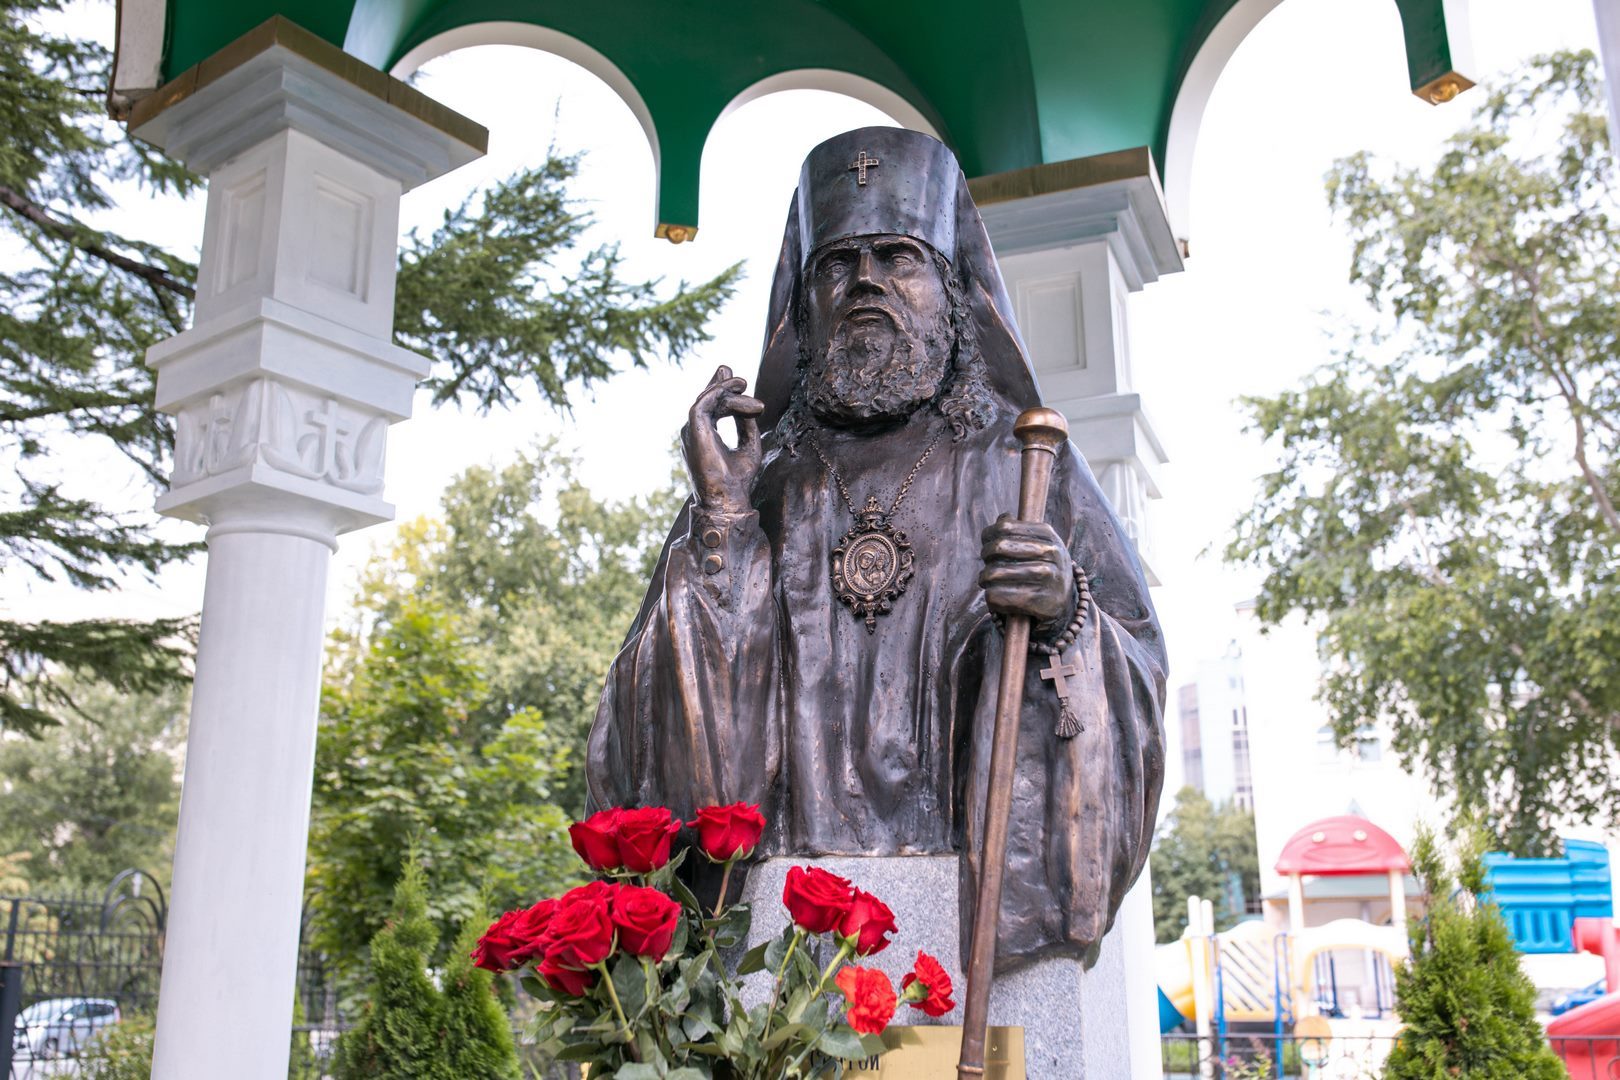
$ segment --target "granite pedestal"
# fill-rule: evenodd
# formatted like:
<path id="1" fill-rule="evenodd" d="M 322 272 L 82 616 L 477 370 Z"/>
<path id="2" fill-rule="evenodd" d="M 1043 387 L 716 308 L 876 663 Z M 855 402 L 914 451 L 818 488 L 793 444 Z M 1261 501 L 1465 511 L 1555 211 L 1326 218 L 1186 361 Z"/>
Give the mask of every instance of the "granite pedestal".
<path id="1" fill-rule="evenodd" d="M 1098 961 L 1088 972 L 1077 959 L 1041 960 L 995 981 L 990 1006 L 990 1025 L 1024 1028 L 1028 1080 L 1114 1080 L 1131 1076 L 1123 951 L 1114 934 L 1105 939 Z M 903 1004 L 893 1022 L 904 1024 L 961 1024 L 966 985 L 960 965 L 957 856 L 774 858 L 754 867 L 739 899 L 753 908 L 749 946 L 778 935 L 789 919 L 781 900 L 787 870 L 792 865 L 815 866 L 841 876 L 886 902 L 895 911 L 898 932 L 887 949 L 859 963 L 885 971 L 896 986 L 913 965 L 919 948 L 939 960 L 952 976 L 958 1008 L 937 1020 Z M 763 999 L 770 976 L 760 973 L 751 987 Z"/>

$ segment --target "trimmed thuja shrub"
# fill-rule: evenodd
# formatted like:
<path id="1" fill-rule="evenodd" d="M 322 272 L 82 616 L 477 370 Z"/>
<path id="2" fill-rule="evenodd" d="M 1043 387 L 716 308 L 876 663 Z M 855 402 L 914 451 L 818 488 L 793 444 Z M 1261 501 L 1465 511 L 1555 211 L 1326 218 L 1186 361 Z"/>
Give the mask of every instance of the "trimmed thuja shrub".
<path id="1" fill-rule="evenodd" d="M 442 988 L 436 985 L 426 966 L 439 941 L 426 911 L 422 869 L 414 860 L 409 860 L 395 891 L 392 915 L 371 942 L 370 993 L 357 1026 L 340 1040 L 332 1071 L 335 1080 L 518 1080 L 518 1064 L 508 1023 L 492 992 L 492 975 L 473 967 L 468 957 L 475 937 L 457 945 L 442 975 Z M 481 920 L 470 921 L 476 930 Z"/>
<path id="2" fill-rule="evenodd" d="M 1549 1046 L 1535 1012 L 1536 989 L 1523 971 L 1504 920 L 1495 904 L 1482 899 L 1486 891 L 1481 857 L 1485 845 L 1478 830 L 1465 831 L 1455 874 L 1447 865 L 1431 831 L 1420 829 L 1412 850 L 1413 866 L 1427 897 L 1427 912 L 1410 926 L 1411 959 L 1396 969 L 1396 1007 L 1404 1027 L 1384 1069 L 1385 1080 L 1568 1080 L 1564 1068 Z"/>

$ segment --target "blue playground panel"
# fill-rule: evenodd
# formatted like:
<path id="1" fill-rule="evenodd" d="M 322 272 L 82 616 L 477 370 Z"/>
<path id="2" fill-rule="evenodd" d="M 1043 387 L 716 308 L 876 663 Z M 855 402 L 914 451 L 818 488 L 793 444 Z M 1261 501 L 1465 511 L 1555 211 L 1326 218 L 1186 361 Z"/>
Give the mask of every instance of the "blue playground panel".
<path id="1" fill-rule="evenodd" d="M 1158 1008 L 1161 1035 L 1182 1028 L 1189 1018 L 1183 1016 L 1175 1007 L 1160 988 L 1158 995 Z"/>
<path id="2" fill-rule="evenodd" d="M 1572 936 L 1573 919 L 1583 917 L 1611 917 L 1614 913 L 1608 852 L 1602 845 L 1587 841 L 1565 839 L 1563 858 L 1518 858 L 1506 853 L 1487 853 L 1483 858 L 1490 898 L 1500 907 L 1519 952 L 1530 953 L 1566 953 L 1574 951 Z"/>

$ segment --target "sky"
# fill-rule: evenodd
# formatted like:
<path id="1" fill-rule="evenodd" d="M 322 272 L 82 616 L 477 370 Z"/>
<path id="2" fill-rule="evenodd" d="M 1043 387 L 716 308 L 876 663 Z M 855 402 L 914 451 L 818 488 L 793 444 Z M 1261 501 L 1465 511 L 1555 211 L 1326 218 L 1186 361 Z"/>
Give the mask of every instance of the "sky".
<path id="1" fill-rule="evenodd" d="M 1397 8 L 1391 0 L 1285 0 L 1245 41 L 1220 79 L 1204 116 L 1193 167 L 1188 268 L 1131 296 L 1129 316 L 1135 382 L 1170 458 L 1150 520 L 1161 587 L 1154 591 L 1172 658 L 1171 686 L 1191 680 L 1199 661 L 1222 654 L 1235 633 L 1234 605 L 1254 594 L 1255 575 L 1221 565 L 1217 552 L 1275 457 L 1245 430 L 1237 398 L 1287 389 L 1328 358 L 1329 334 L 1368 316 L 1363 300 L 1347 281 L 1350 243 L 1327 209 L 1322 178 L 1336 159 L 1358 151 L 1416 166 L 1431 160 L 1484 96 L 1476 89 L 1439 108 L 1417 100 L 1408 88 Z M 749 374 L 757 368 L 768 286 L 787 206 L 804 153 L 833 133 L 889 119 L 863 103 L 823 92 L 789 91 L 753 101 L 720 120 L 705 147 L 698 239 L 678 246 L 653 238 L 653 158 L 633 114 L 604 83 L 567 61 L 529 49 L 488 45 L 430 60 L 417 79 L 419 89 L 490 128 L 488 156 L 405 195 L 401 229 L 431 229 L 447 207 L 556 149 L 585 154 L 573 189 L 596 214 L 589 243 L 621 243 L 627 276 L 699 281 L 740 260 L 748 273 L 734 300 L 712 324 L 713 338 L 683 365 L 625 372 L 576 400 L 570 417 L 535 401 L 489 415 L 432 405 L 419 393 L 414 416 L 389 434 L 386 493 L 402 521 L 434 512 L 444 486 L 467 466 L 504 462 L 539 439 L 554 436 L 583 456 L 583 479 L 601 495 L 626 496 L 650 490 L 669 475 L 670 447 L 691 399 L 719 363 Z M 1482 83 L 1541 51 L 1596 45 L 1591 0 L 1470 0 L 1475 76 Z M 0 606 L 22 617 L 110 614 L 139 618 L 193 612 L 201 606 L 201 560 L 109 594 L 87 595 L 8 574 L 0 577 Z M 133 511 L 150 506 L 151 490 L 103 448 L 86 443 L 61 447 L 56 468 L 70 490 Z M 152 199 L 130 190 L 115 213 L 121 228 L 194 252 L 202 230 L 202 200 Z M 330 578 L 327 618 L 339 619 L 353 595 L 360 566 L 394 531 L 387 524 L 343 538 Z M 99 5 L 69 12 L 76 32 L 110 37 L 112 8 Z M 174 522 L 171 535 L 200 536 L 200 527 Z"/>

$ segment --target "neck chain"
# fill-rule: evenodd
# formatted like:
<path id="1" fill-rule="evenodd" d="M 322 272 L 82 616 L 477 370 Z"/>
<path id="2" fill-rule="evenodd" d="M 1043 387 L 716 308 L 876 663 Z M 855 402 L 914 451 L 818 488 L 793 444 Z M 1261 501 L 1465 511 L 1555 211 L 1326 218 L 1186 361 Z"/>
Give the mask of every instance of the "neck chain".
<path id="1" fill-rule="evenodd" d="M 864 509 L 857 510 L 844 481 L 811 432 L 805 431 L 805 438 L 833 480 L 855 523 L 843 536 L 831 553 L 832 585 L 840 601 L 846 604 L 857 618 L 863 619 L 869 634 L 875 633 L 877 615 L 889 613 L 913 576 L 914 553 L 905 533 L 895 528 L 891 519 L 899 510 L 919 472 L 944 434 L 943 426 L 933 436 L 901 484 L 888 511 L 883 510 L 876 494 L 868 494 Z"/>

